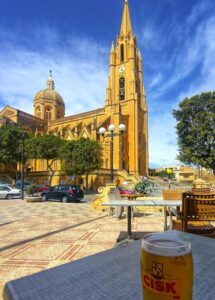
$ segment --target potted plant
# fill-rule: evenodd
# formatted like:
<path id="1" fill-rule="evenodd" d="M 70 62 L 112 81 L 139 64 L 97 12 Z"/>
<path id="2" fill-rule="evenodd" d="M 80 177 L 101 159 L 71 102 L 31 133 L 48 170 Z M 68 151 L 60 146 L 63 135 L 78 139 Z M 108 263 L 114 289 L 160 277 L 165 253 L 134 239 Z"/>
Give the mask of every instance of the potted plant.
<path id="1" fill-rule="evenodd" d="M 33 184 L 29 186 L 28 185 L 27 191 L 26 189 L 27 195 L 25 198 L 26 201 L 29 202 L 42 202 L 43 200 L 40 194 L 36 193 L 35 190 L 36 186 L 37 185 Z"/>

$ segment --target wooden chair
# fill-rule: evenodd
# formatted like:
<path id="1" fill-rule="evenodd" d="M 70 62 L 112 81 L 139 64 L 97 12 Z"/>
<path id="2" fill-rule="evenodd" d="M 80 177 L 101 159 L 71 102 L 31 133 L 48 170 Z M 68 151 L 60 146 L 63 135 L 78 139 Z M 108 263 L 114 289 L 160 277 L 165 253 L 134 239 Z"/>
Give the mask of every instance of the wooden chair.
<path id="1" fill-rule="evenodd" d="M 163 199 L 166 200 L 182 200 L 182 195 L 184 191 L 179 189 L 173 189 L 175 190 L 167 189 L 169 190 L 164 190 L 162 191 Z M 180 206 L 176 206 L 176 208 L 173 207 L 169 208 L 169 210 L 168 211 L 164 209 L 164 215 L 169 216 L 170 218 L 170 229 L 172 229 L 173 225 L 172 215 L 173 216 L 178 216 L 180 213 Z"/>
<path id="2" fill-rule="evenodd" d="M 183 230 L 181 231 L 199 234 L 207 234 L 211 233 L 215 231 L 215 227 L 209 222 L 215 221 L 215 191 L 211 192 L 184 192 L 182 196 L 182 211 L 179 215 L 177 220 L 173 222 L 175 229 Z"/>

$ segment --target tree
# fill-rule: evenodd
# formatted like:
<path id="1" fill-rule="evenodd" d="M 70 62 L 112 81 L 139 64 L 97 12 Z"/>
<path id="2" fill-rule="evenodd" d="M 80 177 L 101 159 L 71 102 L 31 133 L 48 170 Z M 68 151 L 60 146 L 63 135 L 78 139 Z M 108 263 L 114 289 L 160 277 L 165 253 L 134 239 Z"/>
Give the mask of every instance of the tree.
<path id="1" fill-rule="evenodd" d="M 215 106 L 215 92 L 209 92 L 196 95 L 190 98 L 185 98 L 179 105 L 179 110 L 173 110 L 173 116 L 176 118 L 177 124 L 176 128 L 178 136 L 179 155 L 178 156 L 179 160 L 186 164 L 191 164 L 207 168 L 213 169 L 213 173 L 215 174 Z"/>
<path id="2" fill-rule="evenodd" d="M 28 136 L 28 133 L 23 130 L 23 128 L 18 127 L 14 125 L 4 125 L 0 127 L 0 163 L 2 163 L 8 166 L 10 166 L 9 167 L 13 174 L 13 180 L 15 175 L 17 175 L 17 165 L 22 162 L 22 151 L 23 139 L 27 140 Z M 27 156 L 25 154 L 25 162 L 26 160 Z"/>
<path id="3" fill-rule="evenodd" d="M 61 150 L 61 154 L 63 161 L 62 168 L 66 175 L 86 175 L 86 189 L 88 189 L 88 177 L 91 172 L 95 170 L 100 168 L 102 164 L 102 149 L 101 144 L 96 141 L 88 139 L 82 138 L 80 140 L 67 142 Z"/>
<path id="4" fill-rule="evenodd" d="M 175 175 L 173 171 L 171 169 L 171 172 L 168 172 L 167 170 L 163 170 L 161 171 L 157 173 L 156 172 L 156 176 L 158 176 L 164 178 L 164 177 L 168 178 L 172 179 L 170 178 L 175 178 Z"/>
<path id="5" fill-rule="evenodd" d="M 52 166 L 54 162 L 55 161 L 59 159 L 60 159 L 60 149 L 62 145 L 65 142 L 60 137 L 52 134 L 48 134 L 46 135 L 42 135 L 30 138 L 26 143 L 26 150 L 28 157 L 28 158 L 37 159 L 45 159 L 47 164 L 47 167 L 50 172 L 49 185 L 51 185 L 52 181 L 55 171 L 54 171 Z"/>

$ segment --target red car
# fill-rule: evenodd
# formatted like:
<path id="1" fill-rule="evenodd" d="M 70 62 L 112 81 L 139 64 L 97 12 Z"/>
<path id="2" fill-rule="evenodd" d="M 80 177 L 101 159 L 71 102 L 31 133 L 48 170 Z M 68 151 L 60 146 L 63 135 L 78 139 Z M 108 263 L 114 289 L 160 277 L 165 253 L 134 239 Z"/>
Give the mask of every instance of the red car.
<path id="1" fill-rule="evenodd" d="M 40 193 L 44 191 L 48 191 L 49 189 L 49 185 L 40 185 L 35 188 L 35 192 L 36 192 Z"/>
<path id="2" fill-rule="evenodd" d="M 122 186 L 118 187 L 119 191 L 121 195 L 128 194 L 130 194 L 128 195 L 135 193 L 131 190 L 127 190 L 129 189 L 125 187 L 120 187 Z"/>
<path id="3" fill-rule="evenodd" d="M 167 177 L 163 177 L 163 181 L 169 181 L 169 178 Z"/>

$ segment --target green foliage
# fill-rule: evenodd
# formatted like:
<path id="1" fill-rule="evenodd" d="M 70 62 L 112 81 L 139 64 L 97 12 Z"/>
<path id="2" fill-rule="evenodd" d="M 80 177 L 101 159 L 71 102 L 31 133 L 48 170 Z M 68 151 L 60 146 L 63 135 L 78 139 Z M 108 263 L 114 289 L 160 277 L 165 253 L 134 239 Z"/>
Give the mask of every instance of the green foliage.
<path id="1" fill-rule="evenodd" d="M 35 158 L 49 160 L 54 160 L 59 159 L 60 148 L 64 142 L 60 137 L 52 134 L 47 134 L 49 135 L 42 135 L 30 138 L 26 143 L 26 144 L 25 148 L 29 158 Z"/>
<path id="2" fill-rule="evenodd" d="M 163 178 L 166 177 L 171 178 L 175 178 L 175 174 L 172 172 L 173 173 L 169 173 L 165 170 L 163 170 L 155 174 L 158 176 Z"/>
<path id="3" fill-rule="evenodd" d="M 82 175 L 86 174 L 87 175 L 91 172 L 101 167 L 102 163 L 102 149 L 101 144 L 96 141 L 88 139 L 90 138 L 84 139 L 86 138 L 81 138 L 80 140 L 67 142 L 61 149 L 61 156 L 63 160 L 62 168 L 64 172 L 68 175 Z"/>
<path id="4" fill-rule="evenodd" d="M 54 171 L 52 167 L 53 162 L 58 159 L 60 159 L 60 150 L 65 141 L 63 140 L 58 136 L 51 134 L 47 134 L 49 135 L 43 135 L 29 138 L 27 142 L 25 147 L 28 158 L 45 159 L 47 163 L 47 166 L 49 170 L 51 175 L 49 181 L 49 185 L 51 186 L 52 179 L 54 175 Z"/>
<path id="5" fill-rule="evenodd" d="M 0 162 L 3 163 L 10 165 L 14 170 L 15 171 L 16 171 L 18 162 L 21 162 L 22 156 L 21 154 L 22 150 L 22 144 L 23 138 L 27 139 L 29 135 L 25 132 L 24 132 L 22 128 L 12 125 L 4 125 L 0 127 Z M 26 154 L 25 157 L 26 159 Z"/>
<path id="6" fill-rule="evenodd" d="M 215 92 L 208 92 L 197 95 L 190 98 L 185 98 L 179 105 L 179 109 L 173 111 L 173 116 L 176 118 L 177 124 L 176 128 L 178 136 L 179 155 L 178 156 L 179 160 L 186 164 L 194 164 L 194 165 L 213 169 L 215 174 L 215 104 Z"/>
<path id="7" fill-rule="evenodd" d="M 139 193 L 143 194 L 148 186 L 151 184 L 148 180 L 143 180 L 145 181 L 138 182 L 135 186 L 135 191 L 137 191 Z"/>
<path id="8" fill-rule="evenodd" d="M 36 184 L 32 184 L 28 186 L 27 189 L 27 194 L 30 195 L 34 195 L 35 191 L 35 188 L 38 186 Z"/>

